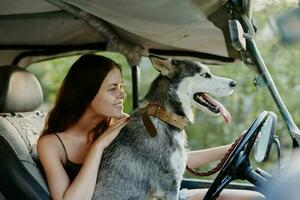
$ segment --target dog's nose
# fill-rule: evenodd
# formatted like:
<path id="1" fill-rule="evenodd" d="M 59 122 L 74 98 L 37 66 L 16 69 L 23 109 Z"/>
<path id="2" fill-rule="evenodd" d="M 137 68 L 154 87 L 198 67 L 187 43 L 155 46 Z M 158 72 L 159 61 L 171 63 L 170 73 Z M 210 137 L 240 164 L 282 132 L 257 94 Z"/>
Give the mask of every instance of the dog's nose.
<path id="1" fill-rule="evenodd" d="M 234 88 L 236 86 L 236 82 L 235 81 L 231 81 L 229 84 L 230 87 Z"/>

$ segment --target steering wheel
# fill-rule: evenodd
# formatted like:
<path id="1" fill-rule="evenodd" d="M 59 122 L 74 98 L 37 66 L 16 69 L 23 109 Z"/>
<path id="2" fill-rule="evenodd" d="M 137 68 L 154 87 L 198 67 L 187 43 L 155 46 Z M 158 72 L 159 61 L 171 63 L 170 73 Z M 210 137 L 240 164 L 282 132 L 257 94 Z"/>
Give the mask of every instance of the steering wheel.
<path id="1" fill-rule="evenodd" d="M 252 148 L 255 142 L 257 136 L 260 130 L 267 118 L 270 112 L 264 111 L 254 120 L 250 127 L 241 138 L 224 163 L 218 175 L 212 184 L 205 196 L 203 200 L 214 200 L 218 197 L 220 193 L 225 187 L 227 185 L 232 181 L 236 179 L 245 179 L 257 186 L 265 184 L 264 183 L 268 181 L 252 169 L 249 160 L 249 155 Z"/>

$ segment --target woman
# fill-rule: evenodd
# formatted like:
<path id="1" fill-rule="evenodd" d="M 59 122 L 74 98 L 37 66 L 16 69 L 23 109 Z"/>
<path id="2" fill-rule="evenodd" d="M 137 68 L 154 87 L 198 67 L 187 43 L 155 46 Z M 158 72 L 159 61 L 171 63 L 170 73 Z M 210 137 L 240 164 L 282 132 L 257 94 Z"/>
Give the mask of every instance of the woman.
<path id="1" fill-rule="evenodd" d="M 67 75 L 59 91 L 55 105 L 48 117 L 45 128 L 38 142 L 37 146 L 38 154 L 46 175 L 50 192 L 53 199 L 91 199 L 95 188 L 98 169 L 100 164 L 103 151 L 113 140 L 118 134 L 121 128 L 125 126 L 127 122 L 127 116 L 123 111 L 123 102 L 126 96 L 124 89 L 124 83 L 120 68 L 116 63 L 109 59 L 101 56 L 91 55 L 84 55 L 77 61 L 73 65 Z M 217 160 L 222 158 L 229 148 L 229 145 L 207 150 L 188 152 L 188 164 L 194 168 L 204 165 L 212 161 Z M 202 199 L 207 190 L 182 190 L 180 193 L 180 199 Z M 241 192 L 228 193 L 222 196 L 229 199 L 253 199 L 253 193 Z M 239 198 L 232 198 L 237 194 Z M 240 194 L 244 198 L 240 198 Z"/>
<path id="2" fill-rule="evenodd" d="M 37 146 L 38 154 L 46 175 L 50 192 L 53 199 L 91 199 L 94 191 L 98 169 L 103 151 L 112 141 L 118 134 L 120 129 L 127 123 L 127 118 L 123 111 L 123 102 L 126 96 L 124 89 L 124 83 L 119 66 L 111 60 L 102 56 L 90 55 L 84 55 L 77 61 L 73 65 L 64 80 L 57 97 L 55 105 L 48 117 L 45 128 L 38 142 Z"/>

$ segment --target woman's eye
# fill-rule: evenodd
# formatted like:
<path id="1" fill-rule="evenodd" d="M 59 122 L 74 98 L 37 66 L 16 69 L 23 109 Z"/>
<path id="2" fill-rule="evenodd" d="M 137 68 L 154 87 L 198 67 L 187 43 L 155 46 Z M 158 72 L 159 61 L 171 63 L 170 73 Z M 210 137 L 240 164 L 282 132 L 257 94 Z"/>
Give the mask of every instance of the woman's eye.
<path id="1" fill-rule="evenodd" d="M 203 77 L 206 78 L 211 78 L 211 75 L 208 73 L 204 73 L 200 75 Z"/>
<path id="2" fill-rule="evenodd" d="M 116 88 L 111 88 L 107 91 L 112 91 L 116 90 Z"/>

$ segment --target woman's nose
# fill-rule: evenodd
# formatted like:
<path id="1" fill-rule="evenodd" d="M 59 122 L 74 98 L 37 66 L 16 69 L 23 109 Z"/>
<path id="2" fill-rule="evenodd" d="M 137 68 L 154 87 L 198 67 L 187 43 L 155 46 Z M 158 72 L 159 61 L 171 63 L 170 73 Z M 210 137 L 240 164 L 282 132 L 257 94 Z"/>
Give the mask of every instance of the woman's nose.
<path id="1" fill-rule="evenodd" d="M 120 89 L 119 99 L 120 98 L 121 99 L 125 99 L 127 95 L 124 89 Z"/>

